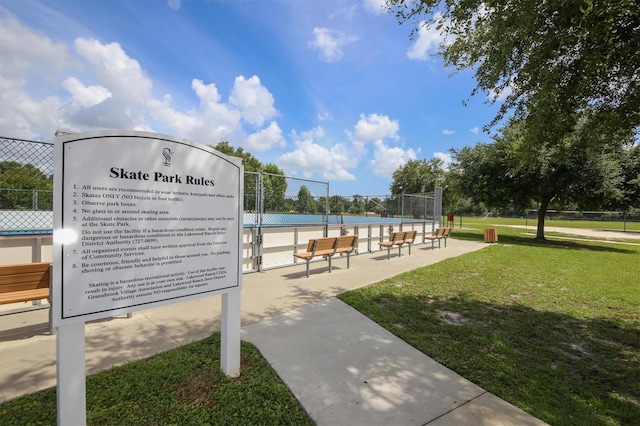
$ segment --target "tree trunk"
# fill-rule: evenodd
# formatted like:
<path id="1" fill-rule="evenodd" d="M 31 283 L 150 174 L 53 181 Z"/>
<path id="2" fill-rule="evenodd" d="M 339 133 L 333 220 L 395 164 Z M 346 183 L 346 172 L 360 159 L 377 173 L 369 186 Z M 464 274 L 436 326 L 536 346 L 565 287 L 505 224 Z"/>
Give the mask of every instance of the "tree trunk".
<path id="1" fill-rule="evenodd" d="M 546 200 L 541 202 L 538 212 L 537 226 L 537 230 L 535 240 L 545 240 L 544 231 L 545 218 L 549 204 L 549 201 Z"/>

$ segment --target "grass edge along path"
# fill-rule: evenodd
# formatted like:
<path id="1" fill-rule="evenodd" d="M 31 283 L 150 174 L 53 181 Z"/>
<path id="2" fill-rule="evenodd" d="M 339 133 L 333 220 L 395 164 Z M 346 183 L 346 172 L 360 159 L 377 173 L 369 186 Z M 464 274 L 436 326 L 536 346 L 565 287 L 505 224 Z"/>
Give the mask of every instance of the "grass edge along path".
<path id="1" fill-rule="evenodd" d="M 87 424 L 94 425 L 210 424 L 227 425 L 283 424 L 310 425 L 314 424 L 297 400 L 253 344 L 242 341 L 241 346 L 241 375 L 237 378 L 226 377 L 220 370 L 220 333 L 214 333 L 211 337 L 170 350 L 145 359 L 135 361 L 87 376 Z M 26 395 L 0 405 L 0 425 L 56 425 L 56 388 L 50 388 L 35 394 Z"/>
<path id="2" fill-rule="evenodd" d="M 575 242 L 540 242 L 521 237 L 517 229 L 500 228 L 500 243 L 485 249 L 402 274 L 374 285 L 342 294 L 339 298 L 419 350 L 490 392 L 552 425 L 631 425 L 640 423 L 640 282 L 640 246 Z M 455 237 L 482 241 L 482 230 L 455 230 Z"/>

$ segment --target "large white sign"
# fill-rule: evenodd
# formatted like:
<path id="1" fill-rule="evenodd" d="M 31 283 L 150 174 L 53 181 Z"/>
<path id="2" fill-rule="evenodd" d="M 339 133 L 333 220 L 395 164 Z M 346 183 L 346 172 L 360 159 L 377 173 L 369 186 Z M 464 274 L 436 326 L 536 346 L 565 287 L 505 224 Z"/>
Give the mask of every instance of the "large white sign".
<path id="1" fill-rule="evenodd" d="M 53 318 L 54 326 L 90 320 L 239 289 L 241 285 L 241 257 L 243 170 L 240 159 L 224 155 L 208 147 L 181 139 L 151 133 L 104 131 L 60 136 L 55 141 L 54 212 L 54 253 Z"/>

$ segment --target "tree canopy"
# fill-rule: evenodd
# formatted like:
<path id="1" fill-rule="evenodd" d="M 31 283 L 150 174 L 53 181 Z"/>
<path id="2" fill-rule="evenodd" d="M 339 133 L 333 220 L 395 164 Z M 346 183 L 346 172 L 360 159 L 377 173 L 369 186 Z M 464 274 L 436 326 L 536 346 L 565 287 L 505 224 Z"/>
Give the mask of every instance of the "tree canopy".
<path id="1" fill-rule="evenodd" d="M 589 119 L 585 125 L 608 129 L 637 130 L 640 123 L 640 14 L 640 3 L 636 0 L 571 0 L 559 2 L 534 0 L 387 0 L 386 7 L 403 23 L 409 21 L 414 24 L 412 36 L 421 25 L 438 29 L 446 38 L 439 51 L 446 65 L 457 70 L 472 69 L 478 86 L 472 93 L 483 92 L 492 95 L 495 101 L 500 94 L 506 96 L 492 125 L 497 123 L 512 110 L 519 119 L 526 119 L 530 139 L 540 143 L 557 142 L 551 135 L 564 135 L 573 131 L 579 117 Z"/>
<path id="2" fill-rule="evenodd" d="M 287 181 L 283 171 L 276 165 L 271 163 L 263 164 L 255 157 L 240 147 L 234 148 L 228 141 L 223 141 L 212 147 L 212 148 L 227 155 L 241 158 L 246 172 L 263 173 L 264 201 L 264 210 L 275 212 L 288 210 L 286 203 L 285 196 L 287 188 Z M 245 210 L 250 211 L 254 210 L 258 208 L 257 190 L 257 177 L 252 179 L 250 176 L 245 176 L 244 193 L 245 191 L 244 204 Z"/>
<path id="3" fill-rule="evenodd" d="M 524 209 L 534 206 L 538 208 L 538 222 L 537 239 L 544 239 L 544 221 L 547 210 L 552 202 L 561 205 L 573 204 L 583 209 L 600 208 L 608 204 L 625 203 L 625 183 L 633 173 L 633 156 L 636 150 L 631 143 L 632 134 L 628 131 L 627 140 L 605 145 L 593 141 L 600 139 L 600 135 L 594 134 L 580 125 L 568 136 L 553 145 L 543 147 L 533 146 L 527 138 L 525 123 L 512 118 L 494 139 L 494 143 L 483 143 L 453 151 L 455 158 L 451 168 L 456 171 L 459 189 L 469 197 L 492 208 L 516 207 Z"/>
<path id="4" fill-rule="evenodd" d="M 246 172 L 259 172 L 263 170 L 263 165 L 258 159 L 248 152 L 245 152 L 243 148 L 239 147 L 235 148 L 229 142 L 225 141 L 221 141 L 216 145 L 211 147 L 212 148 L 229 156 L 237 157 L 242 159 L 242 163 Z"/>
<path id="5" fill-rule="evenodd" d="M 22 164 L 12 161 L 4 161 L 0 163 L 0 209 L 11 210 L 29 210 L 33 209 L 42 210 L 51 210 L 52 206 L 52 199 L 53 181 L 52 176 L 48 176 L 42 172 L 36 167 L 30 164 Z"/>
<path id="6" fill-rule="evenodd" d="M 296 212 L 301 213 L 315 213 L 317 208 L 316 203 L 311 193 L 308 188 L 304 185 L 302 185 L 298 193 L 296 204 Z"/>
<path id="7" fill-rule="evenodd" d="M 437 158 L 429 160 L 422 159 L 420 160 L 410 160 L 402 166 L 395 170 L 392 177 L 392 182 L 390 186 L 390 190 L 393 195 L 408 194 L 420 194 L 433 191 L 435 187 L 442 183 L 444 178 L 443 161 Z"/>

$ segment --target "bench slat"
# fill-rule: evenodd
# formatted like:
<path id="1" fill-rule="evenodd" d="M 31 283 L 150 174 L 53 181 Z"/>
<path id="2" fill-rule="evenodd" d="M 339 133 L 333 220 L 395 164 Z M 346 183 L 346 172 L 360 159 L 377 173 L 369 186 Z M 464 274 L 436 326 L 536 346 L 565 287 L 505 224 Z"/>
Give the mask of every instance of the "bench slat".
<path id="1" fill-rule="evenodd" d="M 0 292 L 11 291 L 2 289 L 6 286 L 11 286 L 15 284 L 28 283 L 37 282 L 48 287 L 49 285 L 49 276 L 50 278 L 49 270 L 45 271 L 47 272 L 16 274 L 18 275 L 0 275 Z"/>
<path id="2" fill-rule="evenodd" d="M 343 236 L 339 237 L 338 241 L 338 245 L 336 249 L 336 253 L 349 253 L 353 251 L 355 247 L 356 235 L 350 236 Z"/>
<path id="3" fill-rule="evenodd" d="M 37 281 L 35 280 L 25 282 L 6 284 L 0 285 L 0 294 L 10 293 L 17 292 L 25 290 L 44 289 L 49 290 L 49 279 Z"/>
<path id="4" fill-rule="evenodd" d="M 20 291 L 11 293 L 6 293 L 0 294 L 0 304 L 7 304 L 21 302 L 25 302 L 37 300 L 45 299 L 49 298 L 49 288 L 45 289 L 40 289 Z"/>
<path id="5" fill-rule="evenodd" d="M 0 265 L 0 277 L 7 275 L 11 275 L 27 273 L 44 272 L 48 270 L 50 266 L 50 262 L 35 262 L 37 263 L 22 264 L 18 264 Z"/>
<path id="6" fill-rule="evenodd" d="M 20 302 L 25 302 L 43 299 L 48 299 L 50 296 L 50 268 L 51 266 L 49 262 L 37 262 L 39 263 L 23 264 L 0 265 L 0 304 L 6 304 Z"/>

